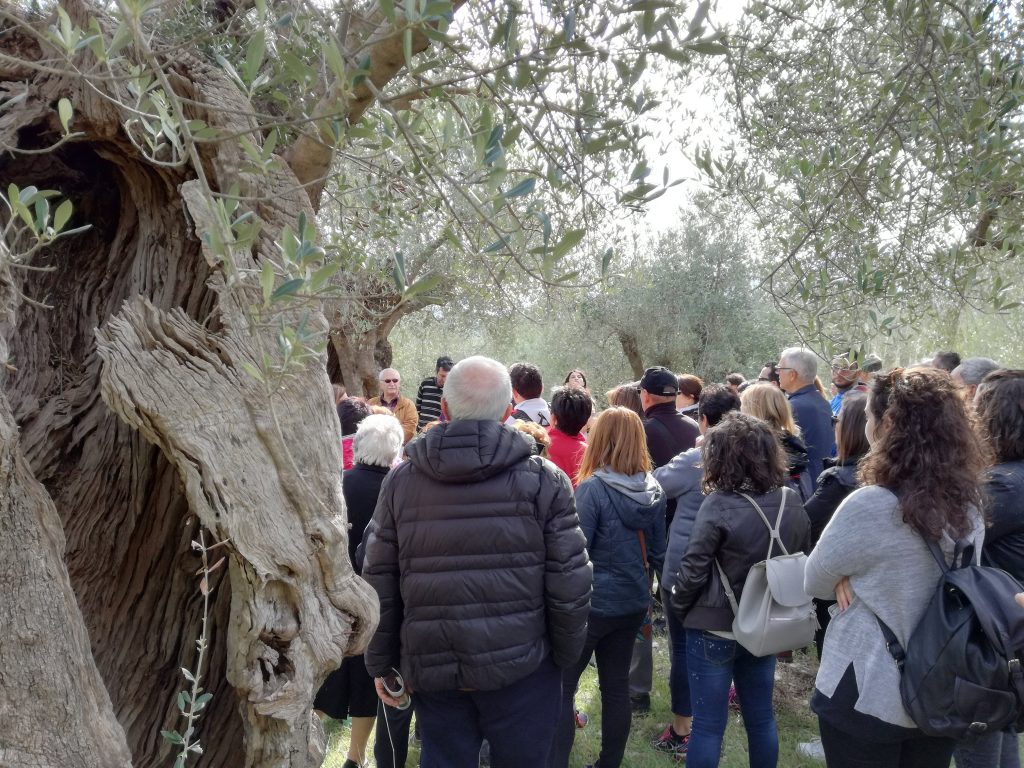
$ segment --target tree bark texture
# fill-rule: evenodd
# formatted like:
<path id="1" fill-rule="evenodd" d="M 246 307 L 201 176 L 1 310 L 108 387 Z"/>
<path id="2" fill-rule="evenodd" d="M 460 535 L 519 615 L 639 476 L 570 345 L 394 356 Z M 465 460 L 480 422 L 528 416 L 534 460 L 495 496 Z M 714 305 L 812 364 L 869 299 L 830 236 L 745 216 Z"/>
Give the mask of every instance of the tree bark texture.
<path id="1" fill-rule="evenodd" d="M 182 727 L 173 696 L 185 686 L 179 668 L 194 664 L 201 600 L 194 575 L 199 562 L 189 545 L 201 523 L 216 540 L 228 540 L 229 566 L 212 580 L 211 655 L 204 686 L 215 695 L 198 726 L 204 750 L 199 766 L 241 765 L 242 733 L 246 767 L 318 765 L 323 752 L 309 711 L 314 693 L 328 671 L 365 644 L 377 620 L 376 595 L 350 571 L 340 477 L 339 431 L 322 360 L 303 367 L 272 395 L 239 367 L 274 345 L 272 324 L 255 323 L 247 309 L 260 295 L 255 276 L 284 226 L 310 207 L 305 193 L 284 163 L 266 176 L 248 176 L 240 146 L 232 140 L 203 146 L 203 170 L 215 191 L 240 181 L 263 228 L 253 248 L 234 252 L 232 266 L 202 248 L 197 234 L 210 228 L 208 203 L 191 170 L 160 167 L 141 155 L 124 136 L 125 113 L 78 78 L 0 60 L 0 87 L 29 89 L 18 111 L 0 116 L 0 146 L 37 149 L 53 145 L 61 133 L 53 105 L 64 95 L 76 105 L 73 129 L 85 135 L 45 155 L 0 155 L 0 175 L 8 182 L 57 189 L 76 203 L 71 226 L 92 223 L 88 233 L 63 240 L 34 261 L 54 271 L 28 273 L 25 295 L 50 303 L 52 309 L 23 305 L 9 341 L 17 369 L 6 386 L 13 414 L 21 429 L 23 488 L 35 477 L 48 492 L 65 531 L 67 571 L 92 642 L 93 655 L 137 766 L 165 766 L 173 752 L 158 731 Z M 175 90 L 198 103 L 189 116 L 232 133 L 251 128 L 244 115 L 252 109 L 219 71 L 184 54 L 168 65 Z M 35 62 L 54 55 L 29 36 L 9 34 L 0 39 L 0 51 Z M 83 662 L 81 674 L 98 709 L 106 693 Z M 76 23 L 86 28 L 85 9 L 71 2 L 64 5 Z M 116 739 L 93 720 L 91 727 L 118 756 Z M 0 485 L 0 506 L 18 503 L 18 496 Z M 0 551 L 10 552 L 13 529 L 1 529 Z M 38 765 L 72 766 L 54 752 Z M 0 721 L 0 744 L 7 744 L 11 720 Z M 310 323 L 326 332 L 325 317 L 314 309 Z M 23 647 L 25 670 L 36 648 Z M 46 533 L 56 548 L 55 520 Z M 107 96 L 123 96 L 110 81 Z"/>
<path id="2" fill-rule="evenodd" d="M 0 392 L 0 595 L 0 712 L 4 713 L 0 736 L 0 765 L 24 768 L 126 768 L 132 761 L 123 730 L 115 717 L 109 697 L 91 654 L 88 635 L 64 562 L 65 538 L 57 511 L 45 488 L 36 480 L 22 452 L 19 434 L 6 397 Z M 0 265 L 0 360 L 7 360 L 6 337 L 16 318 L 15 276 Z"/>

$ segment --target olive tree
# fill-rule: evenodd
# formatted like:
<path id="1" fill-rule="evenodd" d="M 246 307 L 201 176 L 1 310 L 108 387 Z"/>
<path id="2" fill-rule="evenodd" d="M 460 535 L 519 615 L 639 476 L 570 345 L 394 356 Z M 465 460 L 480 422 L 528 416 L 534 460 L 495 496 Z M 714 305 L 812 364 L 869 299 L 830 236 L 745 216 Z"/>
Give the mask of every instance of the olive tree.
<path id="1" fill-rule="evenodd" d="M 654 59 L 683 73 L 692 55 L 721 52 L 721 42 L 705 29 L 706 2 L 687 12 L 669 2 L 520 4 L 437 0 L 313 3 L 300 0 L 61 0 L 0 7 L 0 347 L 3 381 L 0 403 L 0 548 L 3 553 L 4 626 L 19 628 L 0 656 L 16 677 L 3 686 L 0 762 L 31 766 L 182 765 L 306 766 L 320 763 L 323 745 L 310 702 L 328 670 L 365 645 L 377 620 L 376 595 L 351 571 L 339 474 L 340 450 L 326 367 L 328 341 L 371 331 L 386 341 L 388 313 L 436 295 L 430 255 L 451 246 L 451 264 L 487 255 L 486 269 L 513 268 L 552 286 L 575 280 L 566 265 L 594 207 L 641 204 L 659 191 L 638 155 L 643 118 L 655 100 L 643 74 Z M 366 369 L 334 350 L 348 377 L 363 377 Z M 417 255 L 417 266 L 393 258 L 403 244 Z"/>
<path id="2" fill-rule="evenodd" d="M 716 72 L 726 84 L 728 108 L 737 143 L 728 150 L 701 149 L 695 157 L 713 185 L 745 202 L 761 221 L 763 238 L 776 255 L 762 281 L 805 338 L 822 347 L 846 348 L 899 327 L 918 327 L 927 316 L 939 320 L 949 344 L 956 339 L 959 318 L 976 311 L 1007 312 L 1017 305 L 1004 269 L 1021 248 L 1022 170 L 1023 38 L 1019 8 L 1010 2 L 901 0 L 867 3 L 844 0 L 786 0 L 782 2 L 753 2 L 730 36 L 729 51 Z"/>

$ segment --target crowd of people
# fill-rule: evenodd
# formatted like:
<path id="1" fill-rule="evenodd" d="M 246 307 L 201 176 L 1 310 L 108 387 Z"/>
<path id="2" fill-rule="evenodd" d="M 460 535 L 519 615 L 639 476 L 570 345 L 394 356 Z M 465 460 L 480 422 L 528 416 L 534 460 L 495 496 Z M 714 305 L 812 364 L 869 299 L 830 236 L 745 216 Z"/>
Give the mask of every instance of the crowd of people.
<path id="1" fill-rule="evenodd" d="M 975 559 L 1024 580 L 1024 372 L 946 351 L 912 367 L 887 369 L 875 354 L 834 357 L 828 389 L 818 376 L 819 357 L 807 348 L 792 347 L 764 366 L 752 381 L 733 373 L 720 385 L 658 367 L 607 392 L 601 413 L 583 370 L 571 370 L 546 401 L 541 371 L 529 362 L 505 366 L 486 357 L 438 358 L 434 375 L 421 382 L 414 401 L 401 395 L 401 375 L 391 368 L 379 372 L 380 395 L 364 402 L 336 388 L 353 567 L 377 590 L 381 621 L 364 655 L 348 658 L 326 680 L 315 701 L 317 711 L 352 723 L 346 768 L 364 765 L 376 717 L 376 766 L 405 766 L 414 711 L 423 768 L 474 768 L 488 752 L 490 765 L 568 767 L 576 731 L 588 722 L 573 701 L 586 666 L 596 662 L 601 710 L 600 768 L 621 766 L 634 714 L 651 711 L 653 615 L 664 610 L 670 648 L 670 719 L 650 747 L 700 768 L 718 766 L 731 705 L 739 709 L 747 736 L 750 766 L 772 768 L 780 762 L 773 698 L 776 663 L 792 654 L 754 655 L 732 634 L 735 604 L 754 565 L 780 553 L 807 553 L 804 587 L 813 598 L 819 626 L 813 641 L 820 661 L 810 706 L 818 719 L 821 740 L 799 745 L 802 754 L 834 766 L 1020 768 L 1016 734 L 1006 729 L 962 741 L 924 734 L 911 719 L 900 696 L 900 673 L 883 627 L 904 647 L 924 611 L 942 571 L 932 549 L 954 558 L 954 548 L 970 543 Z M 397 679 L 411 696 L 412 708 L 393 690 Z"/>

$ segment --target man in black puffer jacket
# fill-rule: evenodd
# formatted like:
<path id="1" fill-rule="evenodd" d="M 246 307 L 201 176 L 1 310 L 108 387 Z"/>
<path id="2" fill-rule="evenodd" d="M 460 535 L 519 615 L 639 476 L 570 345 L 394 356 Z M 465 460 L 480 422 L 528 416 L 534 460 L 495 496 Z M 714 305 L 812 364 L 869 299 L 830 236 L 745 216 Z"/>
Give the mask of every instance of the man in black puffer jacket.
<path id="1" fill-rule="evenodd" d="M 379 593 L 381 621 L 365 655 L 368 672 L 378 678 L 397 668 L 411 691 L 422 735 L 422 767 L 475 768 L 482 738 L 490 741 L 492 766 L 545 765 L 559 714 L 562 667 L 575 663 L 585 639 L 593 577 L 568 478 L 549 461 L 532 455 L 530 437 L 501 424 L 510 412 L 511 387 L 507 370 L 494 360 L 473 356 L 453 366 L 445 384 L 441 407 L 448 420 L 407 446 L 408 461 L 392 470 L 382 487 L 379 502 L 367 532 L 363 576 Z M 385 703 L 395 705 L 378 682 L 378 691 Z"/>

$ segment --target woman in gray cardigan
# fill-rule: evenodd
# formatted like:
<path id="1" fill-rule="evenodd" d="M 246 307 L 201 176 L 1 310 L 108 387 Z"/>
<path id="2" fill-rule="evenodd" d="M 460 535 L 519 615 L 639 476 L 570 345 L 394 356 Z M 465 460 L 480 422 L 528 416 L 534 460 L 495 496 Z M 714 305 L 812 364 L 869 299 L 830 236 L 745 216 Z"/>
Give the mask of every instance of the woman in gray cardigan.
<path id="1" fill-rule="evenodd" d="M 809 595 L 825 600 L 835 594 L 840 610 L 829 625 L 810 708 L 818 715 L 823 745 L 829 767 L 869 766 L 876 768 L 948 768 L 955 742 L 923 735 L 901 704 L 900 674 L 886 647 L 876 616 L 887 624 L 903 645 L 919 621 L 941 575 L 925 539 L 936 541 L 949 556 L 955 539 L 969 538 L 980 553 L 983 531 L 979 482 L 984 465 L 984 451 L 970 424 L 966 407 L 947 373 L 931 368 L 897 369 L 874 380 L 869 389 L 867 433 L 872 448 L 859 467 L 864 487 L 853 492 L 839 507 L 808 560 L 804 582 Z"/>

